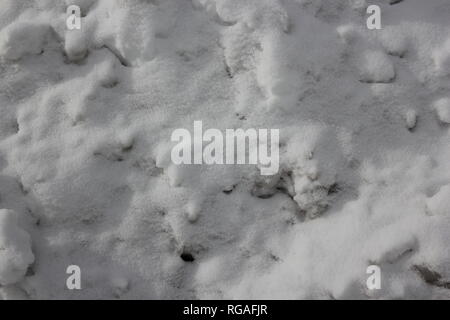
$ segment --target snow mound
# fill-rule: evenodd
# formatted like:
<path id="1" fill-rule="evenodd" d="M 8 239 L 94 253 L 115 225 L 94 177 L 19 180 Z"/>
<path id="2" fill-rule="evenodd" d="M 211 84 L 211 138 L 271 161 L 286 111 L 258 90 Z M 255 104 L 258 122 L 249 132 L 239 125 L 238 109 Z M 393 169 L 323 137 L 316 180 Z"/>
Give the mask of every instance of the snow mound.
<path id="1" fill-rule="evenodd" d="M 0 296 L 7 298 L 23 296 L 38 299 L 148 298 L 153 299 L 272 298 L 447 298 L 450 275 L 448 188 L 450 183 L 449 102 L 449 0 L 377 1 L 382 10 L 382 30 L 366 29 L 368 0 L 65 0 L 25 1 L 1 0 L 0 7 L 0 207 L 14 210 L 0 210 Z M 175 165 L 171 160 L 171 134 L 180 127 L 189 130 L 200 119 L 206 129 L 280 129 L 279 173 L 262 177 L 256 165 Z M 83 290 L 65 290 L 66 268 L 73 263 L 81 267 Z M 81 30 L 66 30 L 66 5 L 81 6 Z M 382 289 L 374 291 L 366 287 L 368 265 L 377 264 L 382 272 Z M 16 217 L 32 223 L 24 228 Z"/>
<path id="2" fill-rule="evenodd" d="M 34 256 L 31 250 L 31 242 L 30 237 L 26 231 L 21 228 L 18 224 L 17 214 L 14 211 L 5 209 L 1 209 L 0 212 L 0 284 L 4 286 L 10 285 L 18 282 L 23 278 L 30 264 L 34 263 Z"/>
<path id="3" fill-rule="evenodd" d="M 398 31 L 393 31 L 393 29 L 389 27 L 383 29 L 381 34 L 380 41 L 383 47 L 388 54 L 393 56 L 404 57 L 408 50 L 409 44 L 409 40 L 402 30 Z"/>
<path id="4" fill-rule="evenodd" d="M 408 109 L 405 113 L 405 115 L 406 127 L 410 130 L 414 129 L 416 127 L 418 119 L 418 116 L 416 111 L 412 109 Z"/>
<path id="5" fill-rule="evenodd" d="M 395 69 L 393 64 L 389 57 L 384 53 L 380 51 L 372 52 L 374 51 L 366 51 L 362 56 L 361 60 L 359 63 L 359 67 L 361 75 L 361 81 L 369 83 L 388 83 L 393 81 L 395 77 Z"/>

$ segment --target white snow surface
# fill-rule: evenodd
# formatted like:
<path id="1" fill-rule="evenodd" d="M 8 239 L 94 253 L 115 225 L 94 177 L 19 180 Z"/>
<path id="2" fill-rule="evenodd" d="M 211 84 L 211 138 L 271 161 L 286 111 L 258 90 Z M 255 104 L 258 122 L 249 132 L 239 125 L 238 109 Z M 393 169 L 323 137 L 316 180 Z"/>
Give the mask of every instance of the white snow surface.
<path id="1" fill-rule="evenodd" d="M 450 299 L 450 0 L 404 0 L 394 4 L 385 0 L 4 0 L 0 4 L 0 297 L 7 299 L 309 299 L 433 299 Z M 173 165 L 170 160 L 171 134 L 176 127 L 191 130 L 194 120 L 201 120 L 207 128 L 280 128 L 280 174 L 263 177 L 254 165 Z M 83 13 L 81 30 L 66 30 L 66 6 L 79 4 Z M 382 30 L 366 29 L 367 5 L 378 4 L 382 11 Z M 381 290 L 366 289 L 366 267 L 375 264 L 382 270 Z M 65 286 L 69 264 L 81 267 L 82 290 L 68 290 Z M 184 261 L 180 255 L 190 254 L 195 261 Z"/>
<path id="2" fill-rule="evenodd" d="M 11 210 L 2 209 L 0 212 L 0 284 L 4 286 L 13 284 L 22 278 L 25 274 L 29 265 L 34 261 L 34 257 L 31 251 L 31 242 L 28 234 L 18 226 L 17 215 Z"/>

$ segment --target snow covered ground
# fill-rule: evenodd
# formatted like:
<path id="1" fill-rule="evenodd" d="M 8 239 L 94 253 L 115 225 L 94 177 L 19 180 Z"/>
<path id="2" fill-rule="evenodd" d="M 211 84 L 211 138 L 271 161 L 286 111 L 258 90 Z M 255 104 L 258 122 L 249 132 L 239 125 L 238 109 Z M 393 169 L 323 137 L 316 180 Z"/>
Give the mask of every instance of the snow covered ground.
<path id="1" fill-rule="evenodd" d="M 0 0 L 0 297 L 42 299 L 247 299 L 450 298 L 450 0 Z M 170 160 L 171 134 L 176 128 L 191 128 L 196 119 L 209 128 L 280 128 L 280 172 L 274 176 L 262 176 L 255 165 L 174 165 Z M 67 30 L 66 7 L 80 5 L 82 13 L 81 30 Z M 381 30 L 368 30 L 366 7 L 373 4 L 381 6 Z M 381 289 L 367 289 L 367 266 L 378 265 L 381 271 Z M 66 286 L 70 264 L 81 268 L 81 290 L 69 290 Z"/>

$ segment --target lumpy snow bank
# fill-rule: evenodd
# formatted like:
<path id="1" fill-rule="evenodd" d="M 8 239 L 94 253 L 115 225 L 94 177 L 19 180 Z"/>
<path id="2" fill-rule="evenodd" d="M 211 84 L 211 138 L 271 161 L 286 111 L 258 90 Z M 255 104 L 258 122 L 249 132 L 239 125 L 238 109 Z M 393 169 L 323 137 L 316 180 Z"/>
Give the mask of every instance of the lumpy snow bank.
<path id="1" fill-rule="evenodd" d="M 5 299 L 283 299 L 347 299 L 450 298 L 450 2 L 446 0 L 60 0 L 1 0 L 0 9 L 0 296 Z M 280 130 L 280 169 L 278 174 L 263 177 L 254 165 L 174 165 L 171 161 L 171 133 L 178 128 L 189 128 L 198 119 L 208 128 L 275 128 Z M 66 7 L 77 4 L 82 10 L 81 30 L 66 29 Z M 366 29 L 367 7 L 372 4 L 381 6 L 381 30 Z M 81 267 L 81 290 L 68 290 L 66 269 L 72 264 Z M 366 284 L 370 264 L 381 269 L 381 289 L 369 290 Z"/>

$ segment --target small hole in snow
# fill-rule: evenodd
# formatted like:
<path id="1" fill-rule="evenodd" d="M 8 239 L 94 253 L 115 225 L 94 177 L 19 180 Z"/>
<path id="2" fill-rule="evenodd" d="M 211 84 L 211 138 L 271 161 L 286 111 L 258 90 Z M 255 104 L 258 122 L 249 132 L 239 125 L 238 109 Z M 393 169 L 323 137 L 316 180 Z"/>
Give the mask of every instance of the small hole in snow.
<path id="1" fill-rule="evenodd" d="M 195 259 L 192 254 L 184 252 L 180 255 L 180 256 L 183 261 L 188 262 L 193 262 Z"/>

